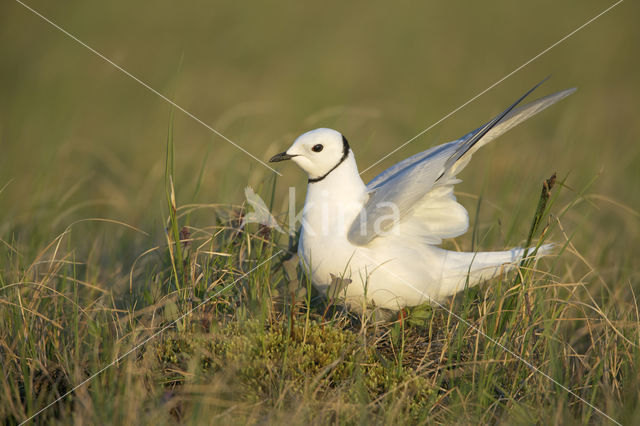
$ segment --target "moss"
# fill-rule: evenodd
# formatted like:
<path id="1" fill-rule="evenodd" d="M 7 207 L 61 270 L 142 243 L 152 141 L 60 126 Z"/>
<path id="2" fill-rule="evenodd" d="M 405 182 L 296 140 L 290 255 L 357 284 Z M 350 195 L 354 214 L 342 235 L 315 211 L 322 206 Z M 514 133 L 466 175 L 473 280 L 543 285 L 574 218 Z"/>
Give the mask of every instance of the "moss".
<path id="1" fill-rule="evenodd" d="M 169 334 L 156 346 L 156 355 L 166 378 L 167 372 L 188 371 L 191 365 L 198 365 L 198 374 L 183 377 L 181 381 L 197 380 L 205 381 L 217 374 L 231 375 L 229 382 L 236 388 L 235 399 L 239 394 L 249 403 L 261 401 L 283 399 L 285 404 L 294 403 L 312 393 L 316 401 L 322 401 L 323 397 L 340 398 L 346 403 L 364 398 L 368 401 L 379 400 L 380 406 L 399 400 L 394 396 L 400 393 L 410 397 L 403 399 L 403 410 L 416 415 L 424 411 L 434 393 L 429 382 L 412 369 L 390 368 L 390 362 L 380 355 L 375 346 L 362 344 L 361 335 L 348 328 L 311 320 L 306 326 L 302 322 L 291 330 L 284 322 L 265 327 L 257 321 L 230 322 L 220 326 L 211 334 Z M 359 382 L 362 386 L 353 386 Z"/>

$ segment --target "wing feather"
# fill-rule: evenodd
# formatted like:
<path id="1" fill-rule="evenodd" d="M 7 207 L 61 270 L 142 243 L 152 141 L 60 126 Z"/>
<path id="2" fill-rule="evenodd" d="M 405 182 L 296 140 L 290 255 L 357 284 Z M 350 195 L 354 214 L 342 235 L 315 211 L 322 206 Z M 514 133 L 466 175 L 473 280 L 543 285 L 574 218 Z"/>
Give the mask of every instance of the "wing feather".
<path id="1" fill-rule="evenodd" d="M 465 209 L 457 202 L 453 193 L 453 185 L 459 181 L 455 177 L 468 163 L 473 153 L 480 148 L 515 126 L 574 92 L 575 88 L 555 93 L 539 99 L 521 107 L 515 108 L 520 99 L 491 121 L 457 140 L 434 147 L 406 159 L 382 172 L 367 184 L 368 198 L 362 211 L 351 224 L 348 234 L 349 241 L 357 245 L 366 245 L 379 235 L 389 231 L 398 224 L 400 232 L 421 238 L 429 244 L 439 244 L 442 238 L 452 238 L 465 232 L 468 228 L 468 215 Z"/>

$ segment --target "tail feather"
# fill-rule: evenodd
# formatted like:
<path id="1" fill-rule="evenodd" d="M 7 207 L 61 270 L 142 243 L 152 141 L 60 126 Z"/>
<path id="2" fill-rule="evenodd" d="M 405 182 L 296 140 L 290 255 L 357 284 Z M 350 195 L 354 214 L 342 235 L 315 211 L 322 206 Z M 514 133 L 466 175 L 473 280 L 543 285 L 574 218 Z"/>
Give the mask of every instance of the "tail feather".
<path id="1" fill-rule="evenodd" d="M 516 248 L 506 251 L 472 253 L 468 252 L 447 252 L 443 269 L 442 285 L 440 289 L 440 297 L 450 296 L 462 290 L 467 286 L 472 287 L 515 268 L 519 264 L 526 252 L 528 258 L 535 254 L 535 259 L 551 254 L 554 244 L 546 244 L 539 247 L 536 253 L 534 246 L 528 249 Z"/>

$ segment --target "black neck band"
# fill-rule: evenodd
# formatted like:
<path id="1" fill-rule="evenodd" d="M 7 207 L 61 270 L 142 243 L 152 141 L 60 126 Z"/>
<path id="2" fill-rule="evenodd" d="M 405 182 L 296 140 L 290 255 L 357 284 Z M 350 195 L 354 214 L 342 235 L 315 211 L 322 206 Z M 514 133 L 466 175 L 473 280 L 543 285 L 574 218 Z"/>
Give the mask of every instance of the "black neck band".
<path id="1" fill-rule="evenodd" d="M 343 154 L 341 158 L 337 164 L 331 168 L 328 172 L 321 176 L 316 178 L 310 178 L 308 179 L 308 183 L 315 183 L 320 181 L 327 177 L 330 173 L 334 170 L 347 159 L 349 152 L 350 148 L 347 140 L 344 135 L 342 135 L 343 145 Z"/>

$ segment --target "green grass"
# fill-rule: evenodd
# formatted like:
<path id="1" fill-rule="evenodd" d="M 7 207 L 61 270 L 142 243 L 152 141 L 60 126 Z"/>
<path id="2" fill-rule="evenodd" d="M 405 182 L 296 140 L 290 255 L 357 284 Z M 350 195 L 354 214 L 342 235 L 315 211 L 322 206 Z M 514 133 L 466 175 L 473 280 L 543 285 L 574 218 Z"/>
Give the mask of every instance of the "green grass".
<path id="1" fill-rule="evenodd" d="M 383 323 L 347 312 L 336 301 L 322 299 L 287 259 L 293 243 L 285 236 L 253 225 L 241 231 L 243 188 L 250 183 L 285 218 L 287 186 L 296 186 L 298 207 L 305 189 L 302 173 L 285 165 L 279 178 L 146 90 L 17 5 L 7 5 L 0 16 L 0 92 L 0 419 L 7 424 L 18 424 L 89 378 L 97 376 L 34 418 L 34 423 L 285 423 L 294 424 L 517 423 L 608 423 L 607 419 L 502 348 L 501 344 L 624 425 L 640 419 L 640 316 L 639 312 L 640 200 L 640 139 L 637 5 L 627 1 L 363 176 L 366 180 L 392 163 L 425 148 L 458 137 L 493 116 L 539 78 L 553 73 L 538 95 L 573 86 L 580 91 L 476 153 L 456 190 L 471 215 L 472 231 L 444 245 L 451 249 L 493 250 L 542 240 L 556 242 L 556 255 L 450 299 L 445 309 L 424 305 Z M 304 9 L 229 4 L 180 6 L 160 1 L 153 9 L 124 3 L 92 4 L 77 2 L 62 10 L 34 0 L 34 7 L 163 93 L 174 94 L 178 103 L 262 159 L 286 148 L 299 132 L 324 125 L 347 134 L 361 170 L 605 8 L 601 1 L 528 4 L 497 2 L 474 6 L 458 4 L 398 4 L 392 9 L 371 5 L 338 3 Z M 547 205 L 538 204 L 541 183 L 555 171 L 559 176 Z M 534 214 L 539 224 L 531 234 Z"/>
<path id="2" fill-rule="evenodd" d="M 619 306 L 615 298 L 602 292 L 594 298 L 587 286 L 559 274 L 566 245 L 555 260 L 536 265 L 523 264 L 519 273 L 496 280 L 481 290 L 468 290 L 444 309 L 425 306 L 408 310 L 407 315 L 384 323 L 347 313 L 337 301 L 326 301 L 287 268 L 288 242 L 264 228 L 238 229 L 242 210 L 219 207 L 215 223 L 203 228 L 187 225 L 192 208 L 176 205 L 171 165 L 173 139 L 170 127 L 167 151 L 167 241 L 138 258 L 121 290 L 105 291 L 97 285 L 86 262 L 79 262 L 70 243 L 74 225 L 34 256 L 34 261 L 7 243 L 3 249 L 7 268 L 2 273 L 2 359 L 5 373 L 0 384 L 4 396 L 0 413 L 7 423 L 19 423 L 86 379 L 92 379 L 38 416 L 36 422 L 64 421 L 70 417 L 83 422 L 133 422 L 144 412 L 145 422 L 230 423 L 285 422 L 292 423 L 359 423 L 367 419 L 376 423 L 469 422 L 502 422 L 605 421 L 598 412 L 523 363 L 519 356 L 573 392 L 621 421 L 637 416 L 640 324 L 636 310 Z M 543 191 L 533 224 L 544 222 L 548 191 Z M 550 218 L 542 234 L 554 226 Z M 530 239 L 541 231 L 532 226 Z"/>

